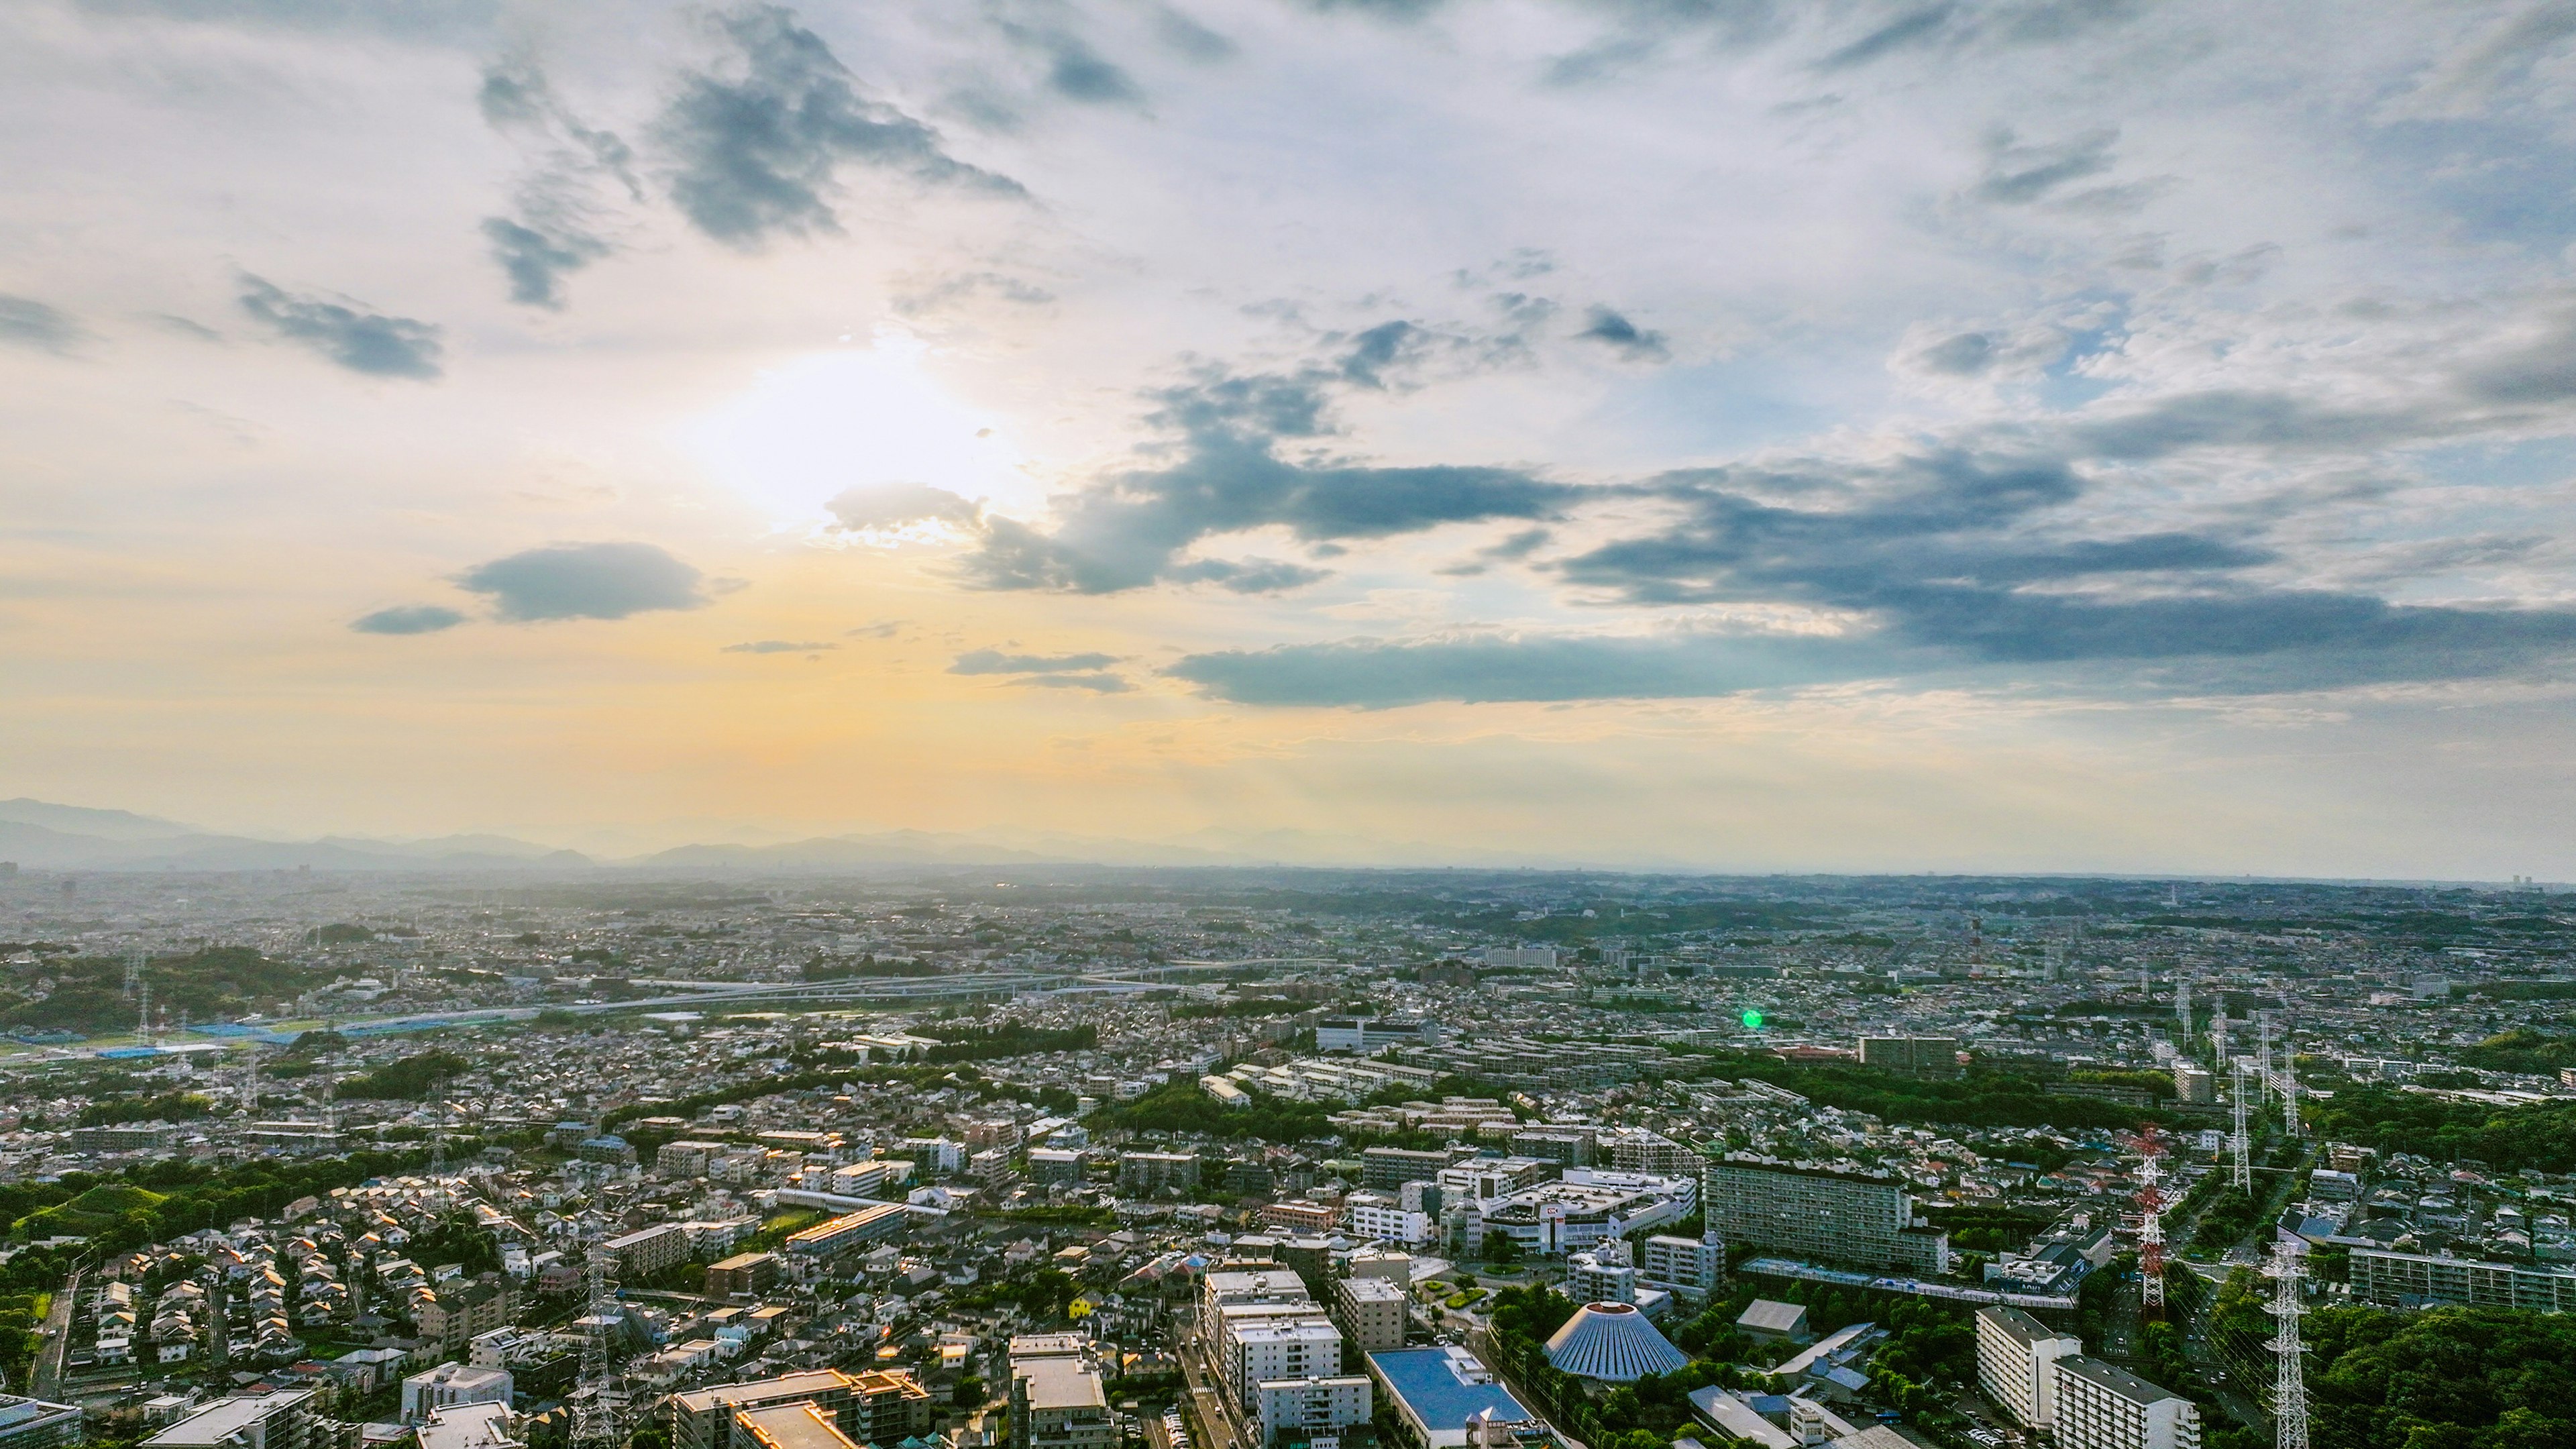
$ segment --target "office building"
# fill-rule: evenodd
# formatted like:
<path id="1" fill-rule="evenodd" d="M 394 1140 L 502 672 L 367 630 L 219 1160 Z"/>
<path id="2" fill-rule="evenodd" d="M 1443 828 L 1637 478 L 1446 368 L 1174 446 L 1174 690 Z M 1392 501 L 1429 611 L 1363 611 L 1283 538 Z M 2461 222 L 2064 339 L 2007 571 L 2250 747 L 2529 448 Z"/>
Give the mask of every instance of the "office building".
<path id="1" fill-rule="evenodd" d="M 1729 1244 L 1858 1268 L 1891 1269 L 1937 1276 L 1949 1270 L 1948 1234 L 1925 1227 L 1915 1215 L 1913 1201 L 1898 1178 L 1880 1173 L 1850 1173 L 1795 1165 L 1746 1153 L 1732 1153 L 1709 1166 L 1704 1200 L 1706 1228 Z"/>
<path id="2" fill-rule="evenodd" d="M 813 1258 L 829 1258 L 900 1233 L 908 1225 L 908 1210 L 903 1204 L 889 1203 L 863 1208 L 795 1233 L 783 1245 L 789 1255 Z"/>
<path id="3" fill-rule="evenodd" d="M 2082 1353 L 2081 1339 L 2056 1333 L 2025 1312 L 2010 1307 L 1988 1306 L 1976 1311 L 1975 1326 L 1979 1383 L 1988 1399 L 2026 1427 L 2044 1429 L 2052 1426 L 2056 1412 L 2056 1365 L 2060 1360 Z"/>
<path id="4" fill-rule="evenodd" d="M 85 1438 L 85 1413 L 79 1406 L 0 1394 L 0 1449 L 70 1449 Z"/>
<path id="5" fill-rule="evenodd" d="M 1087 1355 L 1087 1340 L 1075 1334 L 1021 1336 L 1010 1341 L 1009 1449 L 1115 1449 L 1119 1433 L 1107 1403 L 1102 1375 Z"/>
<path id="6" fill-rule="evenodd" d="M 2197 1407 L 2189 1400 L 2104 1362 L 2078 1354 L 2056 1360 L 2053 1432 L 2058 1449 L 2198 1449 L 2202 1434 Z"/>
<path id="7" fill-rule="evenodd" d="M 199 1408 L 142 1441 L 143 1449 L 332 1449 L 340 1442 L 342 1426 L 312 1412 L 313 1389 L 294 1389 L 255 1393 L 237 1393 Z"/>
<path id="8" fill-rule="evenodd" d="M 496 1368 L 481 1368 L 450 1362 L 403 1379 L 400 1400 L 402 1422 L 416 1424 L 431 1410 L 468 1404 L 495 1403 L 507 1405 L 512 1401 L 513 1383 L 510 1373 Z"/>
<path id="9" fill-rule="evenodd" d="M 1364 1355 L 1399 1348 L 1404 1344 L 1409 1297 L 1404 1287 L 1388 1278 L 1355 1276 L 1335 1281 L 1333 1288 L 1340 1321 L 1351 1350 Z"/>
<path id="10" fill-rule="evenodd" d="M 1385 1390 L 1397 1418 L 1426 1449 L 1470 1449 L 1471 1424 L 1527 1425 L 1537 1430 L 1537 1442 L 1547 1442 L 1536 1416 L 1517 1401 L 1467 1348 L 1452 1345 L 1381 1352 L 1368 1357 L 1371 1375 Z"/>
<path id="11" fill-rule="evenodd" d="M 1500 1233 L 1514 1240 L 1525 1253 L 1550 1256 L 1569 1253 L 1689 1215 L 1699 1197 L 1698 1184 L 1688 1177 L 1664 1177 L 1586 1169 L 1564 1169 L 1560 1179 L 1517 1189 L 1496 1200 L 1479 1201 L 1475 1205 L 1481 1235 Z"/>
<path id="12" fill-rule="evenodd" d="M 1122 1153 L 1118 1160 L 1118 1182 L 1121 1192 L 1150 1195 L 1169 1189 L 1185 1193 L 1196 1191 L 1201 1177 L 1201 1159 L 1193 1153 L 1139 1151 Z"/>
<path id="13" fill-rule="evenodd" d="M 1861 1065 L 1911 1077 L 1940 1079 L 1960 1077 L 1964 1071 L 1958 1059 L 1959 1043 L 1957 1038 L 1944 1036 L 1884 1036 L 1861 1038 Z"/>
<path id="14" fill-rule="evenodd" d="M 1698 1239 L 1669 1235 L 1651 1235 L 1636 1244 L 1639 1273 L 1644 1282 L 1694 1301 L 1703 1301 L 1721 1292 L 1727 1277 L 1726 1244 L 1712 1231 Z"/>

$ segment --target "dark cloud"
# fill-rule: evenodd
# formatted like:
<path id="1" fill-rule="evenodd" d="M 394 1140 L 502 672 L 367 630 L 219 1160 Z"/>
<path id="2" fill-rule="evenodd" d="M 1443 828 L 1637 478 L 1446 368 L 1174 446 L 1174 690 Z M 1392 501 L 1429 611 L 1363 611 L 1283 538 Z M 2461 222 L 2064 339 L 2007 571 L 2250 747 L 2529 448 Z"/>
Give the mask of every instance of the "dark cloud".
<path id="1" fill-rule="evenodd" d="M 1984 372 L 1995 360 L 2000 349 L 1997 339 L 1986 333 L 1972 332 L 1955 335 L 1916 354 L 1915 361 L 1926 370 L 1956 376 L 1971 376 Z"/>
<path id="2" fill-rule="evenodd" d="M 996 271 L 978 271 L 947 276 L 926 284 L 911 286 L 895 295 L 891 305 L 900 316 L 919 317 L 934 314 L 973 297 L 986 296 L 1025 306 L 1040 306 L 1057 300 L 1054 293 L 1032 283 Z"/>
<path id="3" fill-rule="evenodd" d="M 954 493 L 926 485 L 894 484 L 846 490 L 825 503 L 826 510 L 833 514 L 837 529 L 855 531 L 893 529 L 917 522 L 939 521 L 972 527 L 981 516 L 978 505 Z"/>
<path id="4" fill-rule="evenodd" d="M 543 72 L 524 58 L 495 62 L 485 69 L 477 93 L 478 106 L 486 122 L 497 129 L 519 126 L 541 126 L 549 119 L 552 109 L 551 91 Z"/>
<path id="5" fill-rule="evenodd" d="M 0 342 L 57 353 L 67 353 L 86 334 L 69 315 L 45 303 L 20 296 L 0 294 Z"/>
<path id="6" fill-rule="evenodd" d="M 1709 697 L 1856 677 L 1887 666 L 1884 654 L 1839 640 L 1790 640 L 1766 636 L 1641 638 L 1475 635 L 1425 641 L 1362 640 L 1190 655 L 1161 672 L 1191 684 L 1208 697 L 1249 705 L 1384 708 L 1432 702 L 1559 702 L 1589 699 Z"/>
<path id="7" fill-rule="evenodd" d="M 652 544 L 614 542 L 552 545 L 527 550 L 471 568 L 454 581 L 464 589 L 493 598 L 496 618 L 510 622 L 623 618 L 646 611 L 695 609 L 708 603 L 699 571 Z"/>
<path id="8" fill-rule="evenodd" d="M 1141 104 L 1145 98 L 1141 89 L 1125 70 L 1103 57 L 1078 37 L 1056 32 L 1041 42 L 1049 57 L 1047 80 L 1050 88 L 1069 99 L 1090 104 L 1118 103 Z"/>
<path id="9" fill-rule="evenodd" d="M 799 642 L 773 639 L 738 643 L 721 647 L 719 653 L 761 655 L 814 652 L 835 650 L 840 646 L 829 642 Z"/>
<path id="10" fill-rule="evenodd" d="M 1580 339 L 1599 342 L 1612 348 L 1631 361 L 1664 361 L 1670 356 L 1667 341 L 1662 333 L 1638 328 L 1630 319 L 1609 307 L 1597 305 L 1588 310 L 1586 327 L 1575 335 Z"/>
<path id="11" fill-rule="evenodd" d="M 417 605 L 391 607 L 366 614 L 349 625 L 356 632 L 384 635 L 414 635 L 441 631 L 466 623 L 466 615 L 456 610 L 442 606 Z"/>
<path id="12" fill-rule="evenodd" d="M 1250 559 L 1238 561 L 1206 560 L 1183 565 L 1169 571 L 1165 577 L 1174 582 L 1212 582 L 1231 592 L 1246 595 L 1282 592 L 1316 583 L 1331 576 L 1330 571 L 1278 560 Z"/>
<path id="13" fill-rule="evenodd" d="M 1941 39 L 1958 7 L 1942 3 L 1901 14 L 1854 41 L 1828 54 L 1813 67 L 1818 71 L 1828 73 L 1860 67 L 1891 54 L 1927 47 Z"/>
<path id="14" fill-rule="evenodd" d="M 1155 34 L 1167 48 L 1187 59 L 1202 64 L 1214 64 L 1233 59 L 1240 51 L 1233 40 L 1170 6 L 1159 6 L 1155 15 Z"/>
<path id="15" fill-rule="evenodd" d="M 861 95 L 855 78 L 818 35 L 798 24 L 794 12 L 774 5 L 752 5 L 720 15 L 714 23 L 732 50 L 720 71 L 687 73 L 655 129 L 676 167 L 669 186 L 673 200 L 700 231 L 730 245 L 753 249 L 773 236 L 838 232 L 839 222 L 828 198 L 837 168 L 846 162 L 905 176 L 922 183 L 998 195 L 1024 195 L 1018 183 L 954 159 L 933 129 L 894 107 Z"/>
<path id="16" fill-rule="evenodd" d="M 1101 653 L 1081 653 L 1058 656 L 1008 654 L 992 649 L 980 649 L 957 656 L 947 673 L 962 675 L 1031 674 L 1059 674 L 1078 671 L 1096 671 L 1121 662 L 1120 657 Z"/>
<path id="17" fill-rule="evenodd" d="M 2058 144 L 2022 145 L 2010 130 L 1999 130 L 1988 138 L 1986 173 L 1974 190 L 1975 197 L 1999 205 L 2025 205 L 2039 201 L 2064 184 L 2109 170 L 2114 161 L 2112 150 L 2120 134 L 2116 128 L 2099 128 Z"/>
<path id="18" fill-rule="evenodd" d="M 238 302 L 245 312 L 284 338 L 305 345 L 346 369 L 373 376 L 434 379 L 441 375 L 440 327 L 413 319 L 374 313 L 341 302 L 290 294 L 258 276 L 244 274 Z"/>
<path id="19" fill-rule="evenodd" d="M 597 238 L 574 232 L 551 236 L 524 224 L 504 217 L 491 217 L 482 222 L 482 230 L 511 285 L 512 302 L 558 310 L 564 305 L 561 278 L 609 254 L 610 248 Z"/>
<path id="20" fill-rule="evenodd" d="M 2039 0 L 2006 8 L 1998 17 L 1998 32 L 2007 41 L 2025 44 L 2050 44 L 2066 41 L 2134 19 L 2147 9 L 2147 0 Z"/>
<path id="21" fill-rule="evenodd" d="M 1407 321 L 1394 320 L 1359 333 L 1341 363 L 1340 372 L 1346 380 L 1371 389 L 1385 388 L 1387 370 L 1421 350 L 1426 335 L 1423 329 Z"/>
<path id="22" fill-rule="evenodd" d="M 1110 475 L 1056 502 L 1057 525 L 1051 533 L 1006 517 L 987 519 L 982 546 L 961 563 L 965 579 L 975 587 L 1107 593 L 1168 581 L 1212 581 L 1240 591 L 1267 591 L 1311 582 L 1322 574 L 1287 563 L 1182 562 L 1179 556 L 1202 538 L 1274 526 L 1307 543 L 1393 536 L 1456 522 L 1550 518 L 1584 491 L 1508 467 L 1369 467 L 1324 456 L 1284 456 L 1285 446 L 1327 434 L 1328 388 L 1345 380 L 1338 364 L 1292 374 L 1247 376 L 1215 372 L 1158 394 L 1150 421 L 1170 439 L 1153 450 L 1169 461 Z"/>
<path id="23" fill-rule="evenodd" d="M 1385 19 L 1406 20 L 1421 19 L 1442 8 L 1447 0 L 1303 0 L 1310 9 L 1327 13 L 1340 12 L 1370 15 Z"/>
<path id="24" fill-rule="evenodd" d="M 2567 401 L 2576 397 L 2576 312 L 2561 317 L 2542 340 L 2475 368 L 2463 380 L 2465 390 L 2477 400 L 2508 404 L 2537 404 Z"/>

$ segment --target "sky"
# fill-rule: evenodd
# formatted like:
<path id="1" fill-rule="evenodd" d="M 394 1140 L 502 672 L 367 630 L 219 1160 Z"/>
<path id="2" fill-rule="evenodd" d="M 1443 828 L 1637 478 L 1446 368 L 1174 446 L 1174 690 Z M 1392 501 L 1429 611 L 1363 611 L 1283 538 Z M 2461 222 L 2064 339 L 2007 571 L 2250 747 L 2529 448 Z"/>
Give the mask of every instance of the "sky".
<path id="1" fill-rule="evenodd" d="M 19 0 L 0 27 L 0 793 L 135 810 L 253 834 L 492 832 L 604 852 L 898 829 L 1193 843 L 1319 862 L 1465 859 L 1748 870 L 2013 870 L 2575 879 L 2576 3 L 2344 0 L 931 0 L 710 6 L 447 0 Z"/>

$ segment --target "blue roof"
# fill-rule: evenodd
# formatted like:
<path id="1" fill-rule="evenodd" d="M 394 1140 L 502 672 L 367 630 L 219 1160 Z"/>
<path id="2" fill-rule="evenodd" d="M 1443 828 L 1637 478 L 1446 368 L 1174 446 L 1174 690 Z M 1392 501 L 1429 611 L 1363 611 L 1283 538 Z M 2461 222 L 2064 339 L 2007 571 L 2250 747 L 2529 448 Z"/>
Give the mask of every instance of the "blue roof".
<path id="1" fill-rule="evenodd" d="M 1378 1373 L 1423 1424 L 1435 1432 L 1460 1428 L 1476 1413 L 1490 1409 L 1498 1420 L 1519 1421 L 1536 1418 L 1500 1382 L 1464 1383 L 1453 1366 L 1452 1353 L 1462 1356 L 1481 1373 L 1481 1365 L 1463 1349 L 1427 1347 L 1376 1352 L 1368 1356 Z"/>

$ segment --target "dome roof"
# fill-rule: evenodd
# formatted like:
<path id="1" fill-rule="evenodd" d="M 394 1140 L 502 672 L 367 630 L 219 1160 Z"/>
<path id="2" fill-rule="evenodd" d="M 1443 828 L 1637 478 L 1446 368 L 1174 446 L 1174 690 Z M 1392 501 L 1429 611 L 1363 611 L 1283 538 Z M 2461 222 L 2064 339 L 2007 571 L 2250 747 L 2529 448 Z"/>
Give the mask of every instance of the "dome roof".
<path id="1" fill-rule="evenodd" d="M 1561 1371 L 1580 1377 L 1619 1383 L 1631 1382 L 1645 1374 L 1671 1372 L 1687 1365 L 1688 1357 L 1672 1345 L 1633 1304 L 1598 1302 L 1585 1305 L 1547 1340 L 1546 1353 L 1550 1363 Z"/>

